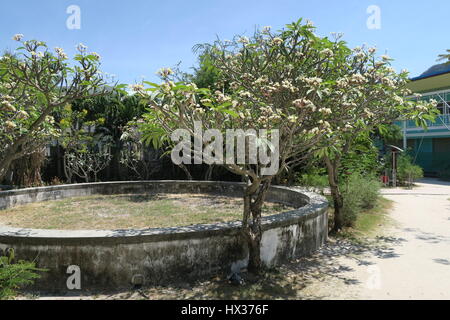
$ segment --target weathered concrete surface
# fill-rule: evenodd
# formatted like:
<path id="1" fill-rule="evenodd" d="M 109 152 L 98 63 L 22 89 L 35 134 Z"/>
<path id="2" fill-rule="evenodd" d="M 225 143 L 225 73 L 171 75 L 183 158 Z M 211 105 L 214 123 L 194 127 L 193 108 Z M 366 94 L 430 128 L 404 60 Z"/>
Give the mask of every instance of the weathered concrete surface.
<path id="1" fill-rule="evenodd" d="M 66 273 L 68 266 L 75 265 L 80 266 L 82 290 L 96 289 L 129 288 L 133 279 L 144 279 L 144 284 L 160 284 L 179 279 L 187 280 L 224 272 L 236 271 L 247 265 L 248 250 L 240 235 L 240 222 L 214 224 L 180 227 L 137 230 L 45 230 L 13 228 L 0 226 L 0 249 L 14 248 L 18 259 L 35 260 L 39 267 L 48 269 L 36 283 L 36 287 L 49 291 L 64 292 L 68 290 L 66 282 L 70 274 Z M 269 191 L 267 200 L 290 204 L 298 209 L 263 218 L 263 235 L 261 253 L 261 258 L 267 266 L 274 266 L 288 259 L 308 254 L 320 247 L 327 240 L 327 201 L 317 194 L 273 186 Z M 19 204 L 95 194 L 148 193 L 162 192 L 171 193 L 193 192 L 237 196 L 241 196 L 244 185 L 239 183 L 192 181 L 146 181 L 142 182 L 117 182 L 67 185 L 16 190 L 0 192 L 0 208 L 8 208 Z"/>

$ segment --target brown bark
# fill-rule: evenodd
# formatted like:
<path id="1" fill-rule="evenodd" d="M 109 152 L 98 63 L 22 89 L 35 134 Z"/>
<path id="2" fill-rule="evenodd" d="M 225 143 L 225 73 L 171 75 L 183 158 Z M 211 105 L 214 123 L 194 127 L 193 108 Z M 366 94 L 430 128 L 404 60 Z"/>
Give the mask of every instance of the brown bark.
<path id="1" fill-rule="evenodd" d="M 44 150 L 40 150 L 36 152 L 15 160 L 12 162 L 11 167 L 13 171 L 13 176 L 12 183 L 19 186 L 23 187 L 27 187 L 40 186 L 43 184 L 41 177 L 41 169 L 44 163 L 45 157 Z"/>
<path id="2" fill-rule="evenodd" d="M 339 187 L 338 174 L 338 165 L 339 163 L 337 159 L 332 161 L 326 156 L 325 161 L 327 168 L 328 177 L 331 195 L 332 195 L 334 207 L 334 223 L 333 227 L 332 232 L 335 233 L 340 231 L 344 225 L 343 212 L 342 213 L 343 205 L 343 197 Z"/>
<path id="3" fill-rule="evenodd" d="M 262 268 L 262 263 L 260 255 L 260 251 L 262 235 L 261 220 L 262 205 L 263 205 L 267 191 L 270 185 L 270 180 L 265 180 L 261 185 L 261 181 L 254 181 L 249 185 L 247 187 L 244 194 L 244 211 L 242 227 L 242 232 L 248 246 L 249 254 L 248 271 L 254 273 L 259 273 Z"/>
<path id="4" fill-rule="evenodd" d="M 23 134 L 16 139 L 4 152 L 4 156 L 0 160 L 0 181 L 3 179 L 14 160 L 18 159 L 27 153 L 19 150 L 32 138 L 34 133 L 45 120 L 48 115 L 57 107 L 62 104 L 48 104 L 43 111 L 39 117 L 32 123 L 28 129 L 26 134 Z"/>

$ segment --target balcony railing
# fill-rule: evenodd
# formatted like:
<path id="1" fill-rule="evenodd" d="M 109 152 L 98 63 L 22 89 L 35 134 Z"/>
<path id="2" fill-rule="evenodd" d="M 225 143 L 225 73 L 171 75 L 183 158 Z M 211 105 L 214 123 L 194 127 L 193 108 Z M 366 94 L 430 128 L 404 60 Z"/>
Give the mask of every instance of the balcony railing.
<path id="1" fill-rule="evenodd" d="M 427 121 L 427 124 L 428 128 L 437 127 L 447 127 L 450 131 L 450 114 L 445 114 L 447 115 L 440 115 L 436 117 L 435 122 Z M 414 120 L 407 120 L 406 123 L 406 128 L 409 129 L 414 128 L 418 128 Z M 403 124 L 401 120 L 395 123 L 402 128 L 403 128 Z"/>

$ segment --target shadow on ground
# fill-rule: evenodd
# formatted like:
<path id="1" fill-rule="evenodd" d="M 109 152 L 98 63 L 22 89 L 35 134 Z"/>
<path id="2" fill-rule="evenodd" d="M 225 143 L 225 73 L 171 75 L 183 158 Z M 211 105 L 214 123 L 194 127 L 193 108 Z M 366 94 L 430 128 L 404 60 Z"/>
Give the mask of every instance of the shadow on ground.
<path id="1" fill-rule="evenodd" d="M 58 297 L 64 299 L 180 299 L 305 299 L 325 299 L 328 298 L 308 289 L 309 285 L 320 283 L 326 285 L 331 281 L 341 283 L 344 289 L 361 284 L 350 275 L 352 270 L 349 266 L 340 265 L 338 259 L 342 257 L 353 259 L 360 265 L 370 266 L 371 264 L 367 257 L 375 256 L 382 259 L 393 259 L 399 256 L 392 247 L 406 241 L 402 238 L 386 237 L 378 237 L 372 240 L 359 241 L 351 241 L 347 239 L 331 238 L 329 242 L 313 255 L 295 260 L 275 269 L 267 270 L 259 276 L 252 276 L 243 272 L 244 285 L 237 285 L 230 283 L 224 275 L 215 277 L 194 283 L 175 283 L 171 285 L 148 287 L 117 293 L 94 293 L 80 296 L 64 297 Z M 27 298 L 38 298 L 30 293 Z M 435 261 L 439 263 L 446 263 L 443 261 Z M 41 298 L 53 298 L 41 296 Z"/>

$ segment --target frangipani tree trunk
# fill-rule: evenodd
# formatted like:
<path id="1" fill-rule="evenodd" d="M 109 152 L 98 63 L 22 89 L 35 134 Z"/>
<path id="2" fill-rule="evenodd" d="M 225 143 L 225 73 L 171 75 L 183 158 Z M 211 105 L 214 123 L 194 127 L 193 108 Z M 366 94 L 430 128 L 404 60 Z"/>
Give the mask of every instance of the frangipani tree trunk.
<path id="1" fill-rule="evenodd" d="M 242 226 L 243 235 L 247 241 L 249 248 L 249 260 L 248 269 L 250 272 L 257 273 L 262 269 L 261 253 L 262 227 L 261 229 L 262 208 L 270 183 L 270 179 L 261 182 L 251 182 L 246 188 L 244 194 L 244 208 Z"/>

